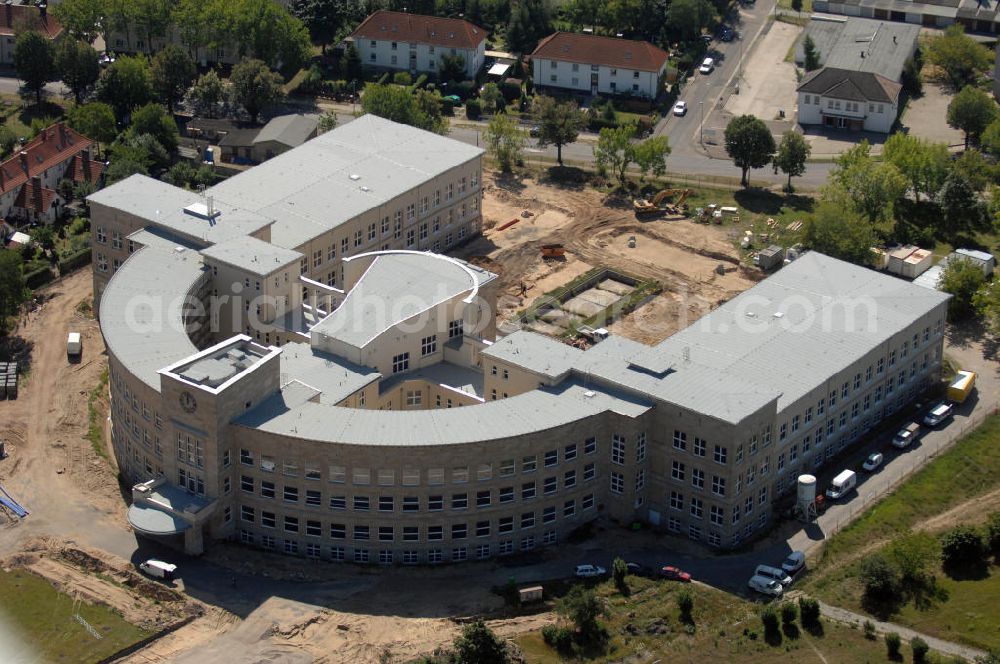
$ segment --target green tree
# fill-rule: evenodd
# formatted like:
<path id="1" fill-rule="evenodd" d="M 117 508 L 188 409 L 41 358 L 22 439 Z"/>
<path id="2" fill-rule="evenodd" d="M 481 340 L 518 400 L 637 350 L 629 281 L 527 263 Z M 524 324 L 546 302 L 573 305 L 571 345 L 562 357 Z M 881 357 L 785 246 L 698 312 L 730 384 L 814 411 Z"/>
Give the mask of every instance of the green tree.
<path id="1" fill-rule="evenodd" d="M 150 102 L 153 96 L 149 67 L 145 57 L 131 57 L 126 56 L 117 58 L 106 70 L 98 82 L 96 95 L 99 100 L 108 104 L 114 109 L 118 123 L 126 124 L 133 109 Z"/>
<path id="2" fill-rule="evenodd" d="M 918 202 L 922 193 L 931 198 L 938 193 L 947 176 L 951 161 L 947 146 L 942 143 L 933 143 L 902 132 L 898 132 L 891 135 L 884 145 L 883 152 L 883 159 L 896 167 L 899 172 L 907 181 Z"/>
<path id="3" fill-rule="evenodd" d="M 956 158 L 950 160 L 951 172 L 964 178 L 977 193 L 988 189 L 1000 171 L 994 162 L 986 158 L 982 152 L 975 148 L 970 148 L 960 153 Z"/>
<path id="4" fill-rule="evenodd" d="M 876 242 L 876 237 L 871 225 L 861 218 L 850 208 L 845 209 L 843 205 L 827 200 L 819 204 L 813 216 L 806 221 L 803 239 L 805 246 L 816 251 L 860 265 L 868 265 L 871 261 L 871 248 Z"/>
<path id="5" fill-rule="evenodd" d="M 352 82 L 363 78 L 363 69 L 360 55 L 355 45 L 352 42 L 347 48 L 344 55 L 343 72 L 346 80 Z"/>
<path id="6" fill-rule="evenodd" d="M 667 136 L 662 135 L 649 138 L 634 145 L 633 150 L 633 158 L 640 171 L 643 179 L 651 172 L 655 177 L 662 177 L 666 172 L 666 159 L 671 151 Z"/>
<path id="7" fill-rule="evenodd" d="M 566 618 L 573 622 L 582 640 L 591 642 L 598 640 L 605 630 L 598 619 L 607 613 L 604 604 L 594 591 L 581 585 L 576 585 L 557 603 L 557 611 Z"/>
<path id="8" fill-rule="evenodd" d="M 196 114 L 212 118 L 217 114 L 219 105 L 228 98 L 228 90 L 226 85 L 213 69 L 198 78 L 188 93 L 188 99 L 193 106 Z"/>
<path id="9" fill-rule="evenodd" d="M 634 147 L 632 141 L 635 135 L 635 125 L 630 123 L 614 127 L 601 128 L 598 140 L 593 149 L 595 163 L 602 172 L 609 172 L 617 180 L 620 187 L 625 188 L 627 169 L 634 157 Z"/>
<path id="10" fill-rule="evenodd" d="M 499 88 L 495 82 L 489 82 L 484 85 L 480 94 L 480 98 L 483 103 L 483 108 L 484 112 L 491 114 L 496 111 L 498 102 L 502 97 Z"/>
<path id="11" fill-rule="evenodd" d="M 987 48 L 964 34 L 964 28 L 959 24 L 954 24 L 946 29 L 943 35 L 931 39 L 925 49 L 928 61 L 942 69 L 955 91 L 975 83 L 976 79 L 993 64 L 993 53 Z"/>
<path id="12" fill-rule="evenodd" d="M 612 562 L 612 577 L 615 585 L 621 594 L 628 594 L 627 575 L 628 574 L 627 563 L 620 557 L 616 557 Z"/>
<path id="13" fill-rule="evenodd" d="M 947 111 L 947 121 L 950 126 L 965 133 L 965 148 L 969 147 L 970 143 L 976 145 L 981 135 L 992 122 L 997 119 L 998 115 L 996 102 L 985 92 L 972 86 L 966 86 L 949 103 Z"/>
<path id="14" fill-rule="evenodd" d="M 105 172 L 105 183 L 109 186 L 136 174 L 149 175 L 148 168 L 140 162 L 134 161 L 130 159 L 120 159 L 112 162 Z"/>
<path id="15" fill-rule="evenodd" d="M 58 74 L 55 63 L 54 49 L 50 40 L 38 32 L 30 30 L 20 33 L 16 38 L 13 56 L 14 64 L 18 77 L 23 81 L 24 88 L 35 95 L 36 103 L 40 105 L 42 100 L 42 92 L 46 84 L 56 79 Z"/>
<path id="16" fill-rule="evenodd" d="M 836 164 L 830 175 L 830 180 L 847 194 L 845 202 L 855 209 L 873 224 L 886 221 L 892 218 L 896 201 L 905 193 L 907 186 L 906 181 L 893 164 L 885 162 L 877 162 L 870 157 L 870 146 L 866 139 L 843 153 L 836 160 Z"/>
<path id="17" fill-rule="evenodd" d="M 885 633 L 884 640 L 886 645 L 888 658 L 894 661 L 898 661 L 902 659 L 901 650 L 901 639 L 898 633 L 894 632 Z"/>
<path id="18" fill-rule="evenodd" d="M 197 73 L 195 62 L 183 48 L 175 44 L 169 44 L 158 52 L 152 59 L 150 69 L 152 86 L 160 100 L 166 104 L 168 110 L 172 113 L 176 102 L 182 99 L 194 80 Z"/>
<path id="19" fill-rule="evenodd" d="M 156 137 L 150 134 L 139 134 L 129 131 L 121 135 L 117 141 L 109 148 L 111 165 L 118 162 L 139 164 L 147 171 L 156 171 L 168 167 L 170 159 L 166 150 Z"/>
<path id="20" fill-rule="evenodd" d="M 441 115 L 440 95 L 424 90 L 419 90 L 411 94 L 408 89 L 392 85 L 382 85 L 375 83 L 368 83 L 365 87 L 362 99 L 362 107 L 364 111 L 384 118 L 430 131 L 442 133 L 445 129 L 444 119 Z"/>
<path id="21" fill-rule="evenodd" d="M 914 532 L 896 537 L 886 549 L 886 555 L 898 571 L 904 584 L 920 584 L 925 580 L 929 569 L 933 566 L 940 554 L 940 544 L 936 538 L 925 532 Z"/>
<path id="22" fill-rule="evenodd" d="M 806 72 L 810 72 L 820 68 L 820 54 L 816 47 L 812 38 L 807 34 L 803 43 L 804 59 L 804 67 Z"/>
<path id="23" fill-rule="evenodd" d="M 792 191 L 791 178 L 803 175 L 806 169 L 806 162 L 811 152 L 811 148 L 802 135 L 793 130 L 785 131 L 773 160 L 775 171 L 780 170 L 788 176 L 786 187 L 786 191 Z"/>
<path id="24" fill-rule="evenodd" d="M 0 126 L 0 158 L 4 158 L 13 151 L 14 146 L 18 144 L 18 138 L 15 132 L 8 125 L 4 124 Z"/>
<path id="25" fill-rule="evenodd" d="M 684 588 L 679 591 L 676 599 L 679 612 L 680 621 L 689 625 L 694 625 L 693 613 L 694 603 L 693 597 L 688 589 Z"/>
<path id="26" fill-rule="evenodd" d="M 819 602 L 814 599 L 801 596 L 798 600 L 799 609 L 803 626 L 808 627 L 814 627 L 819 625 L 821 612 Z"/>
<path id="27" fill-rule="evenodd" d="M 62 0 L 50 7 L 50 11 L 55 15 L 72 38 L 89 44 L 95 40 L 98 34 L 104 32 L 100 28 L 105 20 L 106 10 L 106 0 Z"/>
<path id="28" fill-rule="evenodd" d="M 13 251 L 0 251 L 0 333 L 5 333 L 9 328 L 8 319 L 17 314 L 22 304 L 27 301 L 30 296 L 30 292 L 25 284 L 23 274 L 23 261 L 19 252 Z"/>
<path id="29" fill-rule="evenodd" d="M 31 240 L 38 246 L 47 251 L 54 249 L 55 241 L 55 234 L 52 227 L 45 224 L 36 227 L 30 231 Z"/>
<path id="30" fill-rule="evenodd" d="M 913 636 L 910 641 L 911 650 L 913 655 L 913 664 L 926 664 L 928 660 L 929 646 L 923 639 L 918 636 Z"/>
<path id="31" fill-rule="evenodd" d="M 522 160 L 524 147 L 526 143 L 525 133 L 519 127 L 516 121 L 505 113 L 497 113 L 490 121 L 483 135 L 487 150 L 496 161 L 503 172 L 511 172 L 514 166 Z"/>
<path id="32" fill-rule="evenodd" d="M 737 167 L 742 170 L 741 185 L 745 188 L 749 187 L 749 171 L 753 168 L 761 168 L 770 163 L 777 147 L 770 130 L 763 121 L 751 115 L 742 115 L 731 120 L 724 131 L 726 151 Z"/>
<path id="33" fill-rule="evenodd" d="M 55 50 L 55 66 L 59 76 L 63 82 L 73 93 L 77 104 L 81 103 L 84 92 L 98 81 L 100 73 L 97 52 L 89 44 L 69 38 L 58 40 Z"/>
<path id="34" fill-rule="evenodd" d="M 347 23 L 350 19 L 350 5 L 342 0 L 295 0 L 291 7 L 292 14 L 302 21 L 311 36 L 312 40 L 320 45 L 324 54 L 328 45 L 334 42 Z"/>
<path id="35" fill-rule="evenodd" d="M 127 12 L 132 25 L 145 40 L 147 54 L 152 51 L 154 40 L 165 37 L 170 26 L 172 18 L 171 14 L 172 4 L 171 0 L 130 0 Z"/>
<path id="36" fill-rule="evenodd" d="M 982 536 L 975 528 L 967 525 L 960 525 L 945 533 L 941 540 L 941 559 L 945 568 L 955 570 L 962 569 L 977 568 L 983 565 L 989 551 L 987 545 Z"/>
<path id="37" fill-rule="evenodd" d="M 337 114 L 331 110 L 322 114 L 319 119 L 318 130 L 319 133 L 325 133 L 337 127 L 338 125 L 338 121 Z"/>
<path id="38" fill-rule="evenodd" d="M 702 28 L 707 25 L 712 16 L 713 9 L 707 0 L 672 0 L 668 6 L 665 17 L 665 22 L 672 34 L 684 41 L 696 39 L 701 32 Z"/>
<path id="39" fill-rule="evenodd" d="M 463 627 L 462 633 L 454 642 L 454 664 L 506 664 L 511 661 L 506 643 L 487 627 L 481 618 Z"/>
<path id="40" fill-rule="evenodd" d="M 281 100 L 284 96 L 283 87 L 284 82 L 280 74 L 271 71 L 265 62 L 255 59 L 244 59 L 233 68 L 230 80 L 233 101 L 244 109 L 249 116 L 251 123 L 257 123 L 260 113 Z"/>
<path id="41" fill-rule="evenodd" d="M 942 209 L 942 229 L 949 238 L 953 238 L 962 231 L 982 226 L 987 216 L 987 210 L 985 205 L 979 198 L 978 194 L 972 185 L 961 173 L 953 171 L 946 179 L 939 194 L 938 199 Z"/>
<path id="42" fill-rule="evenodd" d="M 551 145 L 555 145 L 557 149 L 557 161 L 559 165 L 563 165 L 561 150 L 564 145 L 575 142 L 583 125 L 583 118 L 576 103 L 571 101 L 560 102 L 551 97 L 543 95 L 537 95 L 534 100 L 532 108 L 532 113 L 539 128 L 538 145 L 544 147 Z"/>
<path id="43" fill-rule="evenodd" d="M 147 134 L 153 136 L 168 153 L 175 152 L 179 141 L 179 132 L 173 117 L 163 105 L 151 103 L 134 110 L 130 131 L 136 135 Z"/>
<path id="44" fill-rule="evenodd" d="M 881 555 L 875 554 L 862 560 L 859 572 L 859 577 L 862 583 L 865 597 L 870 600 L 880 603 L 889 602 L 896 602 L 902 592 L 902 583 L 898 571 Z"/>
<path id="45" fill-rule="evenodd" d="M 439 75 L 441 80 L 447 82 L 462 81 L 465 77 L 465 69 L 466 65 L 464 57 L 460 55 L 453 55 L 445 53 L 441 56 L 440 60 Z"/>
<path id="46" fill-rule="evenodd" d="M 70 126 L 88 137 L 103 144 L 108 144 L 115 140 L 117 133 L 116 123 L 114 113 L 110 105 L 100 102 L 93 102 L 71 108 L 68 112 L 68 122 Z"/>
<path id="47" fill-rule="evenodd" d="M 980 146 L 983 151 L 995 158 L 1000 158 L 1000 118 L 996 118 L 987 126 L 980 137 Z"/>
<path id="48" fill-rule="evenodd" d="M 948 301 L 949 320 L 959 321 L 969 317 L 975 312 L 973 305 L 973 299 L 985 282 L 985 277 L 981 269 L 970 261 L 962 260 L 950 260 L 943 271 L 938 284 L 939 289 L 954 296 Z"/>

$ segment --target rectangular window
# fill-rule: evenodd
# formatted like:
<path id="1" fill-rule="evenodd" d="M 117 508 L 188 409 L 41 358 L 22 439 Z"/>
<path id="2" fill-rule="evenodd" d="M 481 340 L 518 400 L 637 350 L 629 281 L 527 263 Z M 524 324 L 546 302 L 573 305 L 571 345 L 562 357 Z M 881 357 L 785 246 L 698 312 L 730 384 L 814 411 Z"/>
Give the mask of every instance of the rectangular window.
<path id="1" fill-rule="evenodd" d="M 490 506 L 491 502 L 491 491 L 487 490 L 477 491 L 476 502 L 477 507 L 486 507 Z"/>
<path id="2" fill-rule="evenodd" d="M 611 474 L 610 484 L 611 492 L 615 494 L 622 494 L 624 491 L 624 475 L 613 471 Z"/>
<path id="3" fill-rule="evenodd" d="M 544 453 L 544 466 L 549 467 L 557 465 L 558 461 L 558 450 L 551 450 Z"/>
<path id="4" fill-rule="evenodd" d="M 597 449 L 597 441 L 596 437 L 590 437 L 585 440 L 584 447 L 584 454 L 588 454 L 587 455 L 596 453 Z"/>
<path id="5" fill-rule="evenodd" d="M 576 470 L 571 470 L 564 473 L 564 488 L 570 488 L 576 485 Z"/>
<path id="6" fill-rule="evenodd" d="M 276 519 L 275 514 L 270 512 L 262 511 L 261 514 L 261 526 L 268 528 L 275 528 L 276 524 Z"/>
<path id="7" fill-rule="evenodd" d="M 252 523 L 255 521 L 255 511 L 253 507 L 242 505 L 241 508 L 241 521 Z"/>
<path id="8" fill-rule="evenodd" d="M 287 486 L 283 486 L 283 500 L 290 502 L 298 502 L 298 491 L 297 487 Z"/>
<path id="9" fill-rule="evenodd" d="M 692 486 L 699 488 L 704 488 L 704 471 L 696 468 L 692 468 Z"/>
<path id="10" fill-rule="evenodd" d="M 329 505 L 331 509 L 340 510 L 346 509 L 346 496 L 340 495 L 335 495 L 330 497 Z"/>
<path id="11" fill-rule="evenodd" d="M 686 450 L 686 442 L 687 438 L 686 433 L 675 429 L 673 436 L 673 446 L 674 448 L 682 451 Z"/>
<path id="12" fill-rule="evenodd" d="M 726 479 L 718 476 L 713 475 L 712 482 L 712 492 L 716 495 L 721 496 L 725 496 L 726 492 Z"/>
<path id="13" fill-rule="evenodd" d="M 636 458 L 637 462 L 643 462 L 646 456 L 646 435 L 644 432 L 638 434 L 637 438 L 636 449 Z"/>
<path id="14" fill-rule="evenodd" d="M 436 496 L 428 496 L 428 511 L 438 511 L 443 510 L 443 506 L 444 502 L 443 496 L 438 495 Z"/>
<path id="15" fill-rule="evenodd" d="M 575 459 L 577 455 L 577 448 L 576 444 L 565 445 L 564 452 L 564 461 L 568 462 Z"/>
<path id="16" fill-rule="evenodd" d="M 619 465 L 624 465 L 625 461 L 625 441 L 624 437 L 617 434 L 612 435 L 612 442 L 611 459 L 612 463 Z"/>
<path id="17" fill-rule="evenodd" d="M 456 493 L 452 494 L 451 501 L 451 509 L 466 509 L 468 506 L 468 495 L 465 493 Z"/>
<path id="18" fill-rule="evenodd" d="M 321 506 L 321 495 L 320 491 L 316 490 L 306 490 L 306 499 L 305 504 L 308 506 L 312 506 L 317 507 Z"/>
<path id="19" fill-rule="evenodd" d="M 502 504 L 513 502 L 514 498 L 514 491 L 513 487 L 503 487 L 499 489 L 499 493 L 498 502 Z"/>
<path id="20" fill-rule="evenodd" d="M 365 525 L 355 525 L 353 531 L 353 539 L 359 541 L 365 541 L 370 539 L 370 535 L 369 526 Z"/>
<path id="21" fill-rule="evenodd" d="M 394 541 L 394 531 L 392 526 L 378 526 L 378 541 Z"/>
<path id="22" fill-rule="evenodd" d="M 398 355 L 393 356 L 392 372 L 397 373 L 408 370 L 409 366 L 409 352 L 405 352 Z"/>
<path id="23" fill-rule="evenodd" d="M 553 476 L 554 477 L 545 477 L 543 484 L 543 492 L 546 496 L 552 494 L 556 492 L 558 483 L 557 478 Z"/>
<path id="24" fill-rule="evenodd" d="M 524 456 L 522 459 L 522 473 L 527 473 L 534 472 L 537 464 L 535 455 L 531 455 L 529 456 Z"/>
<path id="25" fill-rule="evenodd" d="M 273 482 L 265 481 L 261 481 L 261 496 L 265 498 L 275 498 L 275 486 Z"/>
<path id="26" fill-rule="evenodd" d="M 462 523 L 460 524 L 452 524 L 451 529 L 451 537 L 453 540 L 458 539 L 465 539 L 468 534 L 467 524 Z"/>
<path id="27" fill-rule="evenodd" d="M 353 501 L 353 509 L 356 511 L 369 511 L 369 498 L 366 496 L 354 496 Z"/>
<path id="28" fill-rule="evenodd" d="M 721 464 L 726 464 L 728 451 L 726 447 L 715 445 L 714 448 L 714 462 Z"/>
<path id="29" fill-rule="evenodd" d="M 535 517 L 534 512 L 526 512 L 521 514 L 520 521 L 520 529 L 526 529 L 533 528 L 535 524 Z"/>
<path id="30" fill-rule="evenodd" d="M 685 477 L 685 464 L 681 462 L 674 460 L 672 463 L 671 477 L 675 480 L 680 481 L 684 481 Z"/>
<path id="31" fill-rule="evenodd" d="M 394 500 L 392 496 L 380 496 L 378 500 L 378 510 L 382 512 L 390 512 L 394 511 Z"/>
<path id="32" fill-rule="evenodd" d="M 527 500 L 535 498 L 536 492 L 535 483 L 533 482 L 522 483 L 521 498 L 523 500 Z"/>
<path id="33" fill-rule="evenodd" d="M 589 463 L 584 466 L 583 473 L 583 479 L 586 481 L 592 480 L 596 477 L 595 463 Z"/>
<path id="34" fill-rule="evenodd" d="M 695 436 L 693 448 L 693 453 L 695 456 L 704 457 L 706 453 L 706 442 L 702 439 Z"/>
<path id="35" fill-rule="evenodd" d="M 436 335 L 431 335 L 431 336 L 422 338 L 421 343 L 421 350 L 422 356 L 430 355 L 436 352 Z"/>
<path id="36" fill-rule="evenodd" d="M 498 533 L 507 533 L 512 532 L 514 528 L 512 516 L 508 516 L 499 518 L 498 523 Z"/>
<path id="37" fill-rule="evenodd" d="M 245 476 L 241 476 L 241 490 L 249 493 L 253 493 L 255 489 L 255 483 L 252 477 Z"/>

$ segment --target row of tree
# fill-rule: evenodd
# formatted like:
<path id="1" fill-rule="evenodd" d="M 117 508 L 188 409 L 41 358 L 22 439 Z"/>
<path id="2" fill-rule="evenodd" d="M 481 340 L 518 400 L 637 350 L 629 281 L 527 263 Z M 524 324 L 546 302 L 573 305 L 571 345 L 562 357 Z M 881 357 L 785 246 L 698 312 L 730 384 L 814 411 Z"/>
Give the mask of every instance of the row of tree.
<path id="1" fill-rule="evenodd" d="M 297 71 L 308 59 L 311 45 L 309 32 L 300 20 L 292 15 L 279 3 L 269 0 L 63 0 L 52 9 L 70 35 L 89 44 L 100 34 L 108 45 L 115 43 L 112 36 L 121 35 L 130 46 L 143 42 L 142 50 L 151 53 L 157 40 L 177 40 L 194 57 L 201 50 L 215 54 L 220 49 L 234 49 L 237 56 L 261 59 L 271 67 L 289 72 Z"/>

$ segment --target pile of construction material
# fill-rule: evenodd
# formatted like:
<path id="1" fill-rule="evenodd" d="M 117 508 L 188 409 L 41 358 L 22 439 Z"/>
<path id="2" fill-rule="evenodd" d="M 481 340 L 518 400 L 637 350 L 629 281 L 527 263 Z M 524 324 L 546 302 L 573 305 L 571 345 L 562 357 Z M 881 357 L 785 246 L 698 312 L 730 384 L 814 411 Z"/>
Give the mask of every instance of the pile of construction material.
<path id="1" fill-rule="evenodd" d="M 0 399 L 17 399 L 17 394 L 18 366 L 17 362 L 0 362 Z"/>

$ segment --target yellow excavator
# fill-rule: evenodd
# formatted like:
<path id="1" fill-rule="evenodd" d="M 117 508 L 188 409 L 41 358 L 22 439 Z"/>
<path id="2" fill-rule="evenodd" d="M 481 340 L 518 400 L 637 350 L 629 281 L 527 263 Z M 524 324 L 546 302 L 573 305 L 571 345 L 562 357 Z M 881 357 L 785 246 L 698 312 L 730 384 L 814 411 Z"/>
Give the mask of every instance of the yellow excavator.
<path id="1" fill-rule="evenodd" d="M 675 215 L 683 212 L 681 207 L 687 198 L 693 191 L 689 189 L 664 189 L 659 192 L 651 199 L 635 199 L 633 202 L 635 214 L 640 214 L 657 213 L 665 211 Z M 677 195 L 677 199 L 672 202 L 664 202 Z"/>

